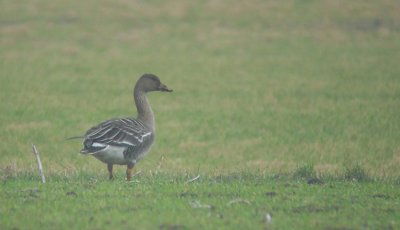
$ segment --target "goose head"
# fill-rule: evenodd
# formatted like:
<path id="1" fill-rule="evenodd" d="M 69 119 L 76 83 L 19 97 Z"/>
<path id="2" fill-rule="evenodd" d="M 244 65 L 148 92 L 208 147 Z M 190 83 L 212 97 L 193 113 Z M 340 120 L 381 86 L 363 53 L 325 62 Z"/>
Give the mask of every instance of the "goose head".
<path id="1" fill-rule="evenodd" d="M 168 88 L 165 84 L 162 83 L 158 77 L 152 74 L 145 74 L 137 81 L 135 89 L 136 88 L 143 90 L 145 92 L 157 91 L 166 92 L 172 92 L 173 90 Z"/>

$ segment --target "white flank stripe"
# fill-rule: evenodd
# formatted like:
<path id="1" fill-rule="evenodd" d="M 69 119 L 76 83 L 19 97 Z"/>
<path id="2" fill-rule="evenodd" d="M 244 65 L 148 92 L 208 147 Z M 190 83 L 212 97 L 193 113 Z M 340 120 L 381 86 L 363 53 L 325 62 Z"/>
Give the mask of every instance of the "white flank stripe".
<path id="1" fill-rule="evenodd" d="M 137 146 L 133 144 L 133 143 L 125 141 L 119 142 L 122 144 L 126 144 L 132 146 Z"/>
<path id="2" fill-rule="evenodd" d="M 92 147 L 104 147 L 107 145 L 99 143 L 95 142 L 92 144 Z"/>

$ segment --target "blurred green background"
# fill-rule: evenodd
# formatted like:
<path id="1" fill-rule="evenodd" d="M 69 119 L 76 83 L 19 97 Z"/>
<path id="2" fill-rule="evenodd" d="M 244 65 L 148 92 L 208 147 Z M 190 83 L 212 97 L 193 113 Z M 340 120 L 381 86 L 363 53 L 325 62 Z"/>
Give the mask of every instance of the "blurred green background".
<path id="1" fill-rule="evenodd" d="M 374 1 L 324 1 L 302 0 L 267 1 L 256 0 L 246 1 L 222 0 L 198 1 L 139 1 L 117 0 L 59 1 L 36 0 L 32 1 L 1 1 L 0 14 L 0 45 L 1 61 L 0 84 L 0 166 L 2 174 L 32 171 L 36 166 L 31 151 L 31 143 L 37 144 L 46 173 L 63 174 L 100 171 L 106 175 L 105 165 L 93 158 L 80 156 L 81 142 L 63 140 L 67 137 L 83 134 L 90 127 L 104 120 L 115 117 L 136 116 L 136 110 L 133 106 L 132 89 L 137 79 L 144 73 L 154 73 L 175 92 L 171 94 L 152 93 L 149 97 L 156 115 L 157 138 L 150 154 L 137 165 L 138 170 L 146 172 L 160 171 L 175 173 L 198 172 L 217 174 L 229 172 L 254 171 L 270 174 L 290 172 L 302 164 L 312 164 L 319 173 L 338 173 L 344 168 L 355 164 L 360 165 L 372 175 L 380 177 L 400 177 L 400 3 L 394 0 Z M 124 167 L 117 167 L 117 173 L 123 174 Z"/>

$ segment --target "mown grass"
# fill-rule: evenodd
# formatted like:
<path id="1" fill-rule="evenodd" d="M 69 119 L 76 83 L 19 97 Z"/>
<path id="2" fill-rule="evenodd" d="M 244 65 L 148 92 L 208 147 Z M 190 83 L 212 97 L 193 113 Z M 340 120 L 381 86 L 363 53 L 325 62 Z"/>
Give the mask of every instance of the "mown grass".
<path id="1" fill-rule="evenodd" d="M 350 182 L 326 179 L 323 183 L 311 184 L 301 180 L 295 180 L 285 177 L 258 176 L 246 173 L 238 173 L 221 176 L 203 176 L 189 184 L 190 176 L 165 174 L 149 175 L 137 175 L 130 184 L 123 180 L 108 181 L 105 177 L 84 174 L 67 177 L 52 177 L 47 184 L 39 184 L 31 174 L 2 182 L 1 190 L 0 227 L 4 229 L 109 229 L 229 229 L 295 229 L 396 229 L 399 223 L 400 199 L 399 187 L 392 183 L 370 182 Z"/>
<path id="2" fill-rule="evenodd" d="M 222 208 L 230 221 L 227 226 L 235 227 L 232 221 L 245 221 L 243 226 L 266 227 L 261 206 L 267 204 L 266 197 L 252 198 L 250 190 L 261 195 L 254 178 L 268 178 L 260 184 L 264 188 L 278 186 L 277 197 L 286 191 L 285 183 L 297 183 L 296 195 L 278 201 L 290 207 L 271 214 L 276 228 L 290 228 L 294 226 L 321 228 L 395 228 L 399 224 L 390 220 L 398 211 L 398 201 L 391 189 L 397 187 L 400 175 L 400 65 L 400 18 L 398 2 L 390 0 L 378 1 L 304 1 L 296 0 L 274 1 L 156 1 L 55 1 L 2 1 L 0 9 L 0 139 L 0 164 L 2 200 L 8 201 L 1 209 L 1 218 L 8 220 L 7 228 L 23 228 L 29 223 L 66 226 L 79 216 L 85 219 L 75 225 L 84 228 L 108 228 L 103 219 L 94 218 L 92 226 L 89 222 L 89 207 L 78 207 L 78 203 L 92 202 L 97 217 L 104 207 L 112 207 L 106 213 L 115 219 L 128 207 L 121 204 L 132 200 L 125 195 L 148 189 L 148 196 L 143 195 L 139 207 L 147 207 L 160 214 L 159 222 L 152 222 L 154 215 L 149 216 L 149 211 L 137 212 L 142 227 L 195 228 L 194 224 L 220 227 L 226 222 L 210 221 L 216 211 L 191 209 L 187 201 L 168 195 L 162 201 L 163 192 L 185 187 L 184 175 L 204 175 L 195 185 L 199 202 Z M 134 83 L 140 75 L 147 72 L 157 74 L 167 85 L 175 90 L 173 94 L 150 94 L 150 100 L 156 114 L 157 140 L 150 154 L 136 166 L 143 174 L 139 183 L 123 184 L 124 167 L 115 168 L 119 179 L 111 183 L 106 180 L 106 166 L 97 160 L 78 155 L 81 143 L 64 141 L 65 137 L 78 135 L 99 122 L 114 117 L 135 116 L 131 95 Z M 249 172 L 251 183 L 242 185 L 248 190 L 236 194 L 253 205 L 240 204 L 230 208 L 223 206 L 234 197 L 221 195 L 221 203 L 203 197 L 213 176 L 239 174 Z M 342 202 L 348 218 L 341 215 L 342 209 L 294 215 L 291 210 L 301 205 L 297 200 L 308 199 L 321 210 L 330 205 L 327 193 L 340 193 L 331 202 Z M 36 167 L 31 151 L 31 142 L 38 146 L 49 183 L 37 186 L 31 176 Z M 243 180 L 220 182 L 218 189 L 235 194 Z M 27 216 L 36 215 L 33 205 L 44 211 L 53 211 L 42 222 L 38 216 L 19 223 L 22 212 Z M 68 217 L 64 211 L 65 199 L 75 199 L 78 212 Z M 367 199 L 375 190 L 390 197 L 391 206 L 385 211 L 385 198 L 371 198 L 371 207 Z M 83 199 L 82 194 L 92 177 L 97 181 L 92 193 Z M 248 221 L 238 217 L 243 205 L 251 214 Z M 182 181 L 158 186 L 166 177 Z M 111 225 L 123 228 L 125 219 L 121 217 L 121 222 L 109 220 Z M 33 198 L 23 190 L 39 187 Z M 159 197 L 159 211 L 152 202 L 151 196 Z M 71 185 L 78 196 L 67 196 Z M 118 186 L 124 191 L 122 196 L 114 195 Z M 49 203 L 61 197 L 54 210 Z M 283 180 L 270 179 L 274 175 L 285 175 Z M 199 218 L 192 222 L 183 223 L 189 216 Z M 351 196 L 358 193 L 365 198 L 352 200 Z M 327 178 L 333 179 L 328 183 L 338 189 L 329 190 Z M 286 209 L 288 218 L 277 221 L 276 216 L 283 218 Z M 354 209 L 347 206 L 351 202 L 358 204 Z M 153 176 L 158 173 L 164 175 L 163 180 Z M 30 209 L 22 209 L 27 199 Z M 95 206 L 96 197 L 104 203 Z M 108 193 L 111 201 L 103 201 Z M 323 225 L 316 224 L 321 217 Z M 166 212 L 168 208 L 178 211 Z"/>

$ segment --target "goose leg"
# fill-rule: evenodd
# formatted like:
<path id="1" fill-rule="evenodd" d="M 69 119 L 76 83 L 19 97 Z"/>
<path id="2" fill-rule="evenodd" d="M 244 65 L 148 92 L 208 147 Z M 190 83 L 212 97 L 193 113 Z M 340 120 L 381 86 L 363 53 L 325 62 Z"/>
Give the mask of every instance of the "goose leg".
<path id="1" fill-rule="evenodd" d="M 127 166 L 126 175 L 127 173 L 127 181 L 131 181 L 132 175 L 132 171 L 134 170 L 132 170 L 134 166 L 134 165 L 133 163 L 129 163 Z"/>
<path id="2" fill-rule="evenodd" d="M 113 178 L 113 171 L 112 173 L 113 169 L 113 164 L 107 164 L 107 166 L 109 174 L 109 179 L 112 180 Z"/>

